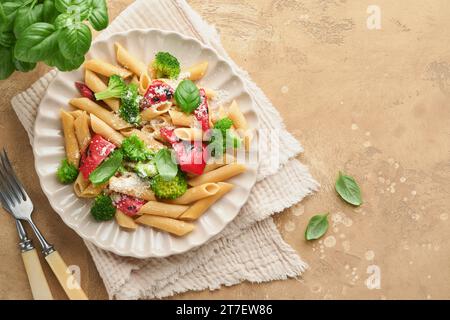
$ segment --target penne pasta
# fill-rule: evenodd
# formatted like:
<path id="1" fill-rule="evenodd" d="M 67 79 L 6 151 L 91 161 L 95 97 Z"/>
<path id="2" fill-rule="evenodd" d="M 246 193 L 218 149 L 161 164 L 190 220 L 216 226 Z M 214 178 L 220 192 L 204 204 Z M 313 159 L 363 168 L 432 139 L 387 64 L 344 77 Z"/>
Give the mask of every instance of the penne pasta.
<path id="1" fill-rule="evenodd" d="M 246 120 L 239 107 L 236 101 L 234 100 L 231 104 L 228 110 L 228 116 L 233 122 L 234 127 L 237 129 L 243 130 L 247 130 L 248 129 L 248 125 Z"/>
<path id="2" fill-rule="evenodd" d="M 79 167 L 80 158 L 81 156 L 80 151 L 75 133 L 74 123 L 74 119 L 72 115 L 62 109 L 61 109 L 60 113 L 62 124 L 64 134 L 65 146 L 66 154 L 68 162 L 72 164 L 77 168 Z"/>
<path id="3" fill-rule="evenodd" d="M 145 109 L 145 110 L 141 112 L 141 117 L 143 121 L 147 121 L 151 120 L 168 112 L 172 105 L 172 103 L 170 102 L 165 102 L 167 103 L 162 103 L 155 106 L 149 107 Z"/>
<path id="4" fill-rule="evenodd" d="M 174 134 L 180 139 L 186 141 L 197 141 L 208 140 L 208 138 L 203 133 L 202 129 L 198 128 L 177 128 L 174 130 Z"/>
<path id="5" fill-rule="evenodd" d="M 81 112 L 81 113 L 74 121 L 75 134 L 77 139 L 80 150 L 83 152 L 89 144 L 91 139 L 91 135 L 89 127 L 90 120 L 88 114 L 84 111 L 77 110 Z"/>
<path id="6" fill-rule="evenodd" d="M 93 131 L 109 141 L 120 147 L 124 138 L 124 136 L 120 133 L 112 128 L 107 124 L 99 118 L 93 114 L 91 114 L 91 126 Z"/>
<path id="7" fill-rule="evenodd" d="M 181 126 L 190 127 L 194 122 L 194 117 L 183 112 L 178 111 L 171 108 L 168 112 L 171 118 L 173 124 L 177 126 Z"/>
<path id="8" fill-rule="evenodd" d="M 207 163 L 203 172 L 203 174 L 214 170 L 224 166 L 231 163 L 235 162 L 235 157 L 232 155 L 228 154 L 224 154 L 223 158 L 221 159 L 214 159 L 214 161 L 212 162 Z"/>
<path id="9" fill-rule="evenodd" d="M 147 91 L 147 90 L 151 83 L 151 77 L 145 72 L 140 75 L 138 86 L 139 88 L 139 93 L 144 96 Z"/>
<path id="10" fill-rule="evenodd" d="M 130 81 L 131 84 L 135 84 L 135 85 L 139 86 L 139 77 L 136 75 L 134 75 Z"/>
<path id="11" fill-rule="evenodd" d="M 213 196 L 209 197 L 199 200 L 180 216 L 179 219 L 184 220 L 192 221 L 197 219 L 207 211 L 211 206 L 213 204 L 221 198 L 232 189 L 235 185 L 228 183 L 220 182 L 218 183 L 219 189 Z"/>
<path id="12" fill-rule="evenodd" d="M 85 72 L 85 83 L 94 93 L 98 93 L 106 90 L 107 86 L 95 73 L 88 69 L 86 69 Z M 120 104 L 120 100 L 116 98 L 111 98 L 103 100 L 102 100 L 105 104 L 109 106 L 112 110 L 116 112 L 119 110 Z"/>
<path id="13" fill-rule="evenodd" d="M 211 100 L 216 98 L 217 94 L 217 92 L 215 90 L 207 88 L 203 89 L 205 90 L 205 95 L 206 93 L 207 98 Z"/>
<path id="14" fill-rule="evenodd" d="M 125 68 L 131 71 L 136 75 L 140 76 L 141 74 L 146 73 L 146 65 L 141 61 L 135 57 L 130 54 L 122 45 L 116 42 L 114 45 L 115 46 L 117 62 Z"/>
<path id="15" fill-rule="evenodd" d="M 194 225 L 190 223 L 178 220 L 165 217 L 161 217 L 148 215 L 144 215 L 135 220 L 137 223 L 142 224 L 162 230 L 178 236 L 183 236 L 193 231 L 194 229 Z"/>
<path id="16" fill-rule="evenodd" d="M 245 172 L 246 168 L 243 164 L 232 163 L 219 168 L 188 180 L 188 184 L 192 186 L 196 186 L 201 185 L 205 183 L 215 183 L 227 180 L 228 179 L 241 173 Z"/>
<path id="17" fill-rule="evenodd" d="M 74 190 L 76 195 L 81 198 L 93 198 L 99 195 L 103 190 L 106 186 L 108 184 L 98 185 L 100 186 L 95 186 L 89 182 L 90 181 L 84 179 L 83 175 L 80 172 L 74 184 Z"/>
<path id="18" fill-rule="evenodd" d="M 132 125 L 128 123 L 117 115 L 109 111 L 87 98 L 75 98 L 71 99 L 69 103 L 73 106 L 77 108 L 85 111 L 96 116 L 106 123 L 111 127 L 116 130 L 120 130 L 126 128 L 132 127 Z"/>
<path id="19" fill-rule="evenodd" d="M 144 141 L 144 142 L 149 148 L 154 150 L 157 151 L 165 147 L 164 146 L 161 142 L 160 142 L 154 139 L 153 137 L 153 133 L 144 130 L 145 126 L 142 130 L 140 130 L 133 128 L 126 129 L 121 131 L 122 135 L 126 137 L 128 137 L 134 134 Z"/>
<path id="20" fill-rule="evenodd" d="M 188 78 L 193 81 L 196 81 L 202 79 L 205 74 L 208 67 L 208 63 L 209 62 L 205 61 L 192 66 L 185 70 L 183 71 L 190 74 Z"/>
<path id="21" fill-rule="evenodd" d="M 144 215 L 149 215 L 167 217 L 176 219 L 185 211 L 188 209 L 188 206 L 171 204 L 164 203 L 156 201 L 148 201 L 144 206 L 143 205 L 137 214 Z"/>
<path id="22" fill-rule="evenodd" d="M 196 187 L 190 188 L 180 197 L 173 200 L 166 201 L 167 203 L 184 205 L 189 204 L 204 198 L 210 197 L 214 195 L 219 191 L 220 187 L 217 183 L 206 183 Z"/>
<path id="23" fill-rule="evenodd" d="M 74 118 L 75 119 L 80 116 L 83 112 L 82 110 L 73 110 L 75 111 L 70 111 L 67 113 L 71 114 Z"/>
<path id="24" fill-rule="evenodd" d="M 115 219 L 118 225 L 123 228 L 127 230 L 133 230 L 137 229 L 138 226 L 134 220 L 134 219 L 127 215 L 121 211 L 120 210 L 116 210 Z"/>
<path id="25" fill-rule="evenodd" d="M 125 79 L 132 76 L 132 72 L 126 69 L 119 67 L 113 65 L 108 63 L 101 60 L 93 59 L 94 60 L 90 60 L 86 61 L 84 65 L 86 69 L 90 70 L 98 74 L 102 75 L 106 77 L 110 77 L 114 75 L 117 75 Z"/>

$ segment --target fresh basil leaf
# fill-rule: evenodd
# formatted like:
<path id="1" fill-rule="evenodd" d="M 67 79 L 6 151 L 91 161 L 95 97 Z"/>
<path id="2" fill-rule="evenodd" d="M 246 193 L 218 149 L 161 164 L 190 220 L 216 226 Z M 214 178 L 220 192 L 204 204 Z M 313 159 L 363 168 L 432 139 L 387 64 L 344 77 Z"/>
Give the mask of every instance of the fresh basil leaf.
<path id="1" fill-rule="evenodd" d="M 0 33 L 0 46 L 6 47 L 8 48 L 13 47 L 16 41 L 16 39 L 13 33 L 11 32 L 3 32 L 5 33 Z"/>
<path id="2" fill-rule="evenodd" d="M 201 101 L 199 90 L 196 85 L 190 80 L 182 80 L 178 86 L 175 92 L 175 99 L 178 105 L 183 112 L 187 113 L 191 113 L 200 105 Z"/>
<path id="3" fill-rule="evenodd" d="M 79 23 L 75 17 L 68 13 L 62 13 L 57 16 L 53 24 L 55 25 L 56 29 L 62 29 L 66 27 L 70 26 L 76 23 Z"/>
<path id="4" fill-rule="evenodd" d="M 77 17 L 77 22 L 81 22 L 87 19 L 90 13 L 92 2 L 92 0 L 55 0 L 55 6 L 57 10 L 61 13 L 69 13 Z"/>
<path id="5" fill-rule="evenodd" d="M 14 51 L 15 58 L 22 61 L 29 62 L 37 62 L 41 60 L 45 60 L 52 56 L 58 48 L 58 32 L 52 24 L 39 22 L 32 25 L 25 30 L 17 41 Z"/>
<path id="6" fill-rule="evenodd" d="M 158 172 L 162 179 L 167 180 L 171 180 L 177 175 L 178 171 L 178 167 L 176 163 L 172 161 L 172 155 L 170 151 L 168 149 L 164 148 L 159 150 L 155 157 L 155 162 Z"/>
<path id="7" fill-rule="evenodd" d="M 53 23 L 58 15 L 60 14 L 56 8 L 54 0 L 45 0 L 43 4 L 43 19 L 44 21 L 49 23 Z"/>
<path id="8" fill-rule="evenodd" d="M 306 229 L 305 234 L 305 239 L 308 240 L 313 240 L 318 239 L 324 235 L 328 229 L 329 225 L 328 218 L 328 213 L 326 214 L 320 215 L 316 215 L 311 218 Z"/>
<path id="9" fill-rule="evenodd" d="M 89 180 L 95 185 L 100 185 L 107 182 L 117 171 L 121 167 L 123 159 L 122 151 L 117 150 L 112 153 L 109 158 L 102 162 L 89 176 Z"/>
<path id="10" fill-rule="evenodd" d="M 64 72 L 67 71 L 71 71 L 79 68 L 83 63 L 85 59 L 84 56 L 79 56 L 72 59 L 66 59 L 58 49 L 57 49 L 50 58 L 49 58 L 44 61 L 47 65 L 55 67 L 59 70 Z"/>
<path id="11" fill-rule="evenodd" d="M 61 30 L 58 37 L 59 48 L 61 52 L 65 58 L 70 59 L 77 57 L 83 56 L 86 54 L 90 47 L 92 39 L 92 34 L 90 28 L 85 24 L 81 23 L 79 24 L 75 24 L 68 26 Z"/>
<path id="12" fill-rule="evenodd" d="M 14 58 L 13 59 L 13 63 L 15 67 L 16 70 L 22 72 L 27 72 L 32 70 L 36 67 L 37 63 L 33 62 L 35 63 L 21 61 Z"/>
<path id="13" fill-rule="evenodd" d="M 14 28 L 13 28 L 16 38 L 19 38 L 25 29 L 31 25 L 42 20 L 43 14 L 43 4 L 39 4 L 33 7 L 23 7 L 18 10 L 16 18 L 14 24 Z"/>
<path id="14" fill-rule="evenodd" d="M 1 7 L 0 10 L 0 31 L 11 31 L 13 30 L 14 22 L 15 21 L 18 9 L 23 5 L 21 2 L 4 2 Z"/>
<path id="15" fill-rule="evenodd" d="M 98 31 L 105 29 L 108 26 L 109 20 L 108 12 L 106 2 L 105 0 L 92 0 L 92 7 L 91 12 L 88 19 L 93 28 Z"/>
<path id="16" fill-rule="evenodd" d="M 339 195 L 347 202 L 353 205 L 358 206 L 362 204 L 361 191 L 358 185 L 354 179 L 350 176 L 343 174 L 341 171 L 337 180 L 335 184 L 335 188 Z"/>
<path id="17" fill-rule="evenodd" d="M 12 48 L 10 48 L 0 47 L 0 80 L 2 80 L 6 79 L 15 71 L 15 67 L 12 60 L 13 57 Z"/>

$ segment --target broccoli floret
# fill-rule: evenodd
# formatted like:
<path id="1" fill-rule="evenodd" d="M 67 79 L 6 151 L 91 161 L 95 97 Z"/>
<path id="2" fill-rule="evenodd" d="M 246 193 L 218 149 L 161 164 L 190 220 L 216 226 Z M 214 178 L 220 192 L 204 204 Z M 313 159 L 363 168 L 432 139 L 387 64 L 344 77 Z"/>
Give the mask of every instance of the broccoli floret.
<path id="1" fill-rule="evenodd" d="M 127 86 L 121 97 L 121 105 L 119 109 L 119 113 L 120 117 L 126 121 L 131 124 L 140 124 L 141 120 L 140 111 L 140 103 L 141 97 L 138 93 L 138 88 L 136 84 L 131 84 Z"/>
<path id="2" fill-rule="evenodd" d="M 227 148 L 227 143 L 232 142 L 233 148 L 239 148 L 241 145 L 241 139 L 238 137 L 230 130 L 234 122 L 228 117 L 224 117 L 216 122 L 214 126 L 214 130 L 220 130 L 222 137 L 222 146 L 219 145 L 219 142 L 214 135 L 211 138 L 210 145 L 212 145 L 215 151 L 220 151 L 219 156 L 225 152 Z"/>
<path id="3" fill-rule="evenodd" d="M 140 178 L 151 178 L 158 174 L 158 172 L 156 166 L 153 162 L 146 162 L 148 163 L 142 162 L 140 162 L 135 165 L 134 170 Z"/>
<path id="4" fill-rule="evenodd" d="M 166 78 L 175 79 L 179 76 L 180 72 L 180 64 L 178 60 L 168 52 L 158 52 L 155 57 L 155 59 L 153 62 L 152 67 L 156 74 L 156 78 Z"/>
<path id="5" fill-rule="evenodd" d="M 98 100 L 104 100 L 110 98 L 120 98 L 124 92 L 126 90 L 127 86 L 123 79 L 119 76 L 118 75 L 114 75 L 109 78 L 108 88 L 104 91 L 95 94 L 95 98 Z"/>
<path id="6" fill-rule="evenodd" d="M 136 135 L 134 134 L 129 137 L 123 140 L 121 147 L 124 157 L 127 160 L 139 162 L 137 161 L 144 161 L 152 159 L 155 153 L 146 146 L 146 144 Z"/>
<path id="7" fill-rule="evenodd" d="M 96 197 L 95 201 L 92 206 L 90 211 L 95 220 L 100 221 L 105 221 L 109 220 L 113 218 L 116 212 L 116 209 L 112 202 L 111 198 L 108 196 L 103 194 Z"/>
<path id="8" fill-rule="evenodd" d="M 232 127 L 233 123 L 233 122 L 230 118 L 226 117 L 224 117 L 216 122 L 214 126 L 214 129 L 217 129 L 221 131 L 223 136 L 227 135 L 226 134 L 226 131 L 230 129 Z"/>
<path id="9" fill-rule="evenodd" d="M 168 181 L 164 179 L 158 175 L 153 178 L 151 182 L 151 188 L 157 197 L 161 199 L 173 199 L 177 198 L 181 196 L 186 192 L 187 188 L 187 181 L 184 174 L 179 171 L 177 175 L 173 179 Z"/>
<path id="10" fill-rule="evenodd" d="M 78 170 L 73 164 L 69 163 L 67 159 L 63 159 L 65 160 L 62 160 L 60 165 L 57 170 L 57 177 L 60 182 L 64 184 L 69 184 L 75 181 L 78 175 Z"/>

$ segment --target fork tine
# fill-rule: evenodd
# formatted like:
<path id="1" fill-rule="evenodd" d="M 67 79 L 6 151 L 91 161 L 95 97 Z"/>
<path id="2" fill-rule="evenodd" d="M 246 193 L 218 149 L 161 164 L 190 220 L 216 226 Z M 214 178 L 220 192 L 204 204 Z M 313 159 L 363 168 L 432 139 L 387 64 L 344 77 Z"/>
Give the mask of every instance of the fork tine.
<path id="1" fill-rule="evenodd" d="M 14 196 L 17 200 L 18 202 L 25 201 L 27 197 L 26 193 L 23 188 L 14 171 L 9 160 L 5 149 L 3 149 L 3 151 L 0 155 L 0 170 L 1 172 L 3 168 L 3 172 L 6 177 L 8 182 L 9 182 L 10 189 L 12 189 Z"/>
<path id="2" fill-rule="evenodd" d="M 15 182 L 20 190 L 22 196 L 24 200 L 29 197 L 25 190 L 21 182 L 18 178 L 12 166 L 5 148 L 3 148 L 3 153 L 2 155 L 4 159 L 4 162 L 9 170 L 9 171 L 14 179 Z"/>
<path id="3" fill-rule="evenodd" d="M 0 202 L 3 208 L 4 209 L 10 213 L 11 209 L 10 211 L 10 205 L 9 205 L 7 200 L 3 195 L 1 191 L 0 193 Z"/>
<path id="4" fill-rule="evenodd" d="M 16 199 L 18 202 L 18 198 L 13 194 L 15 194 L 8 182 L 7 178 L 5 174 L 1 165 L 0 166 L 0 194 L 1 192 L 3 196 L 8 202 L 10 207 L 11 206 L 12 206 Z"/>

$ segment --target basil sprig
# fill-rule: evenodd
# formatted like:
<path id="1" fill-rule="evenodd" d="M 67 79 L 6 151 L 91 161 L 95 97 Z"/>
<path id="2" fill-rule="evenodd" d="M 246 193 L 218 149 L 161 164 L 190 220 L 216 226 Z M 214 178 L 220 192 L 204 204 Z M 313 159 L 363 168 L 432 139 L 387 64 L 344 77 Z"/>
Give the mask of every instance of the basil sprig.
<path id="1" fill-rule="evenodd" d="M 318 239 L 324 235 L 328 229 L 329 225 L 328 218 L 328 213 L 321 215 L 316 215 L 311 218 L 309 222 L 305 232 L 305 236 L 306 240 L 313 240 Z"/>
<path id="2" fill-rule="evenodd" d="M 197 87 L 191 80 L 186 79 L 180 82 L 175 92 L 174 96 L 177 104 L 183 112 L 190 114 L 200 105 L 201 101 L 199 89 Z"/>
<path id="3" fill-rule="evenodd" d="M 361 205 L 362 203 L 361 191 L 357 183 L 354 178 L 343 173 L 339 172 L 338 178 L 335 184 L 335 188 L 338 193 L 342 198 L 342 199 L 351 204 L 357 206 Z"/>
<path id="4" fill-rule="evenodd" d="M 168 149 L 164 148 L 164 149 L 159 150 L 155 157 L 155 162 L 157 170 L 159 174 L 163 179 L 168 181 L 171 180 L 177 175 L 178 171 L 178 167 L 176 163 L 172 160 L 172 155 L 170 151 Z"/>
<path id="5" fill-rule="evenodd" d="M 109 157 L 109 158 L 102 162 L 89 176 L 89 180 L 95 185 L 100 185 L 107 182 L 119 169 L 122 166 L 123 156 L 122 152 L 119 150 L 115 150 Z"/>
<path id="6" fill-rule="evenodd" d="M 69 71 L 79 68 L 84 61 L 84 57 L 90 47 L 92 39 L 91 29 L 83 22 L 87 20 L 95 30 L 102 30 L 108 25 L 109 19 L 105 0 L 1 0 L 0 5 L 0 61 L 0 80 L 6 79 L 16 70 L 25 72 L 33 69 L 38 61 L 42 61 L 63 71 Z"/>

